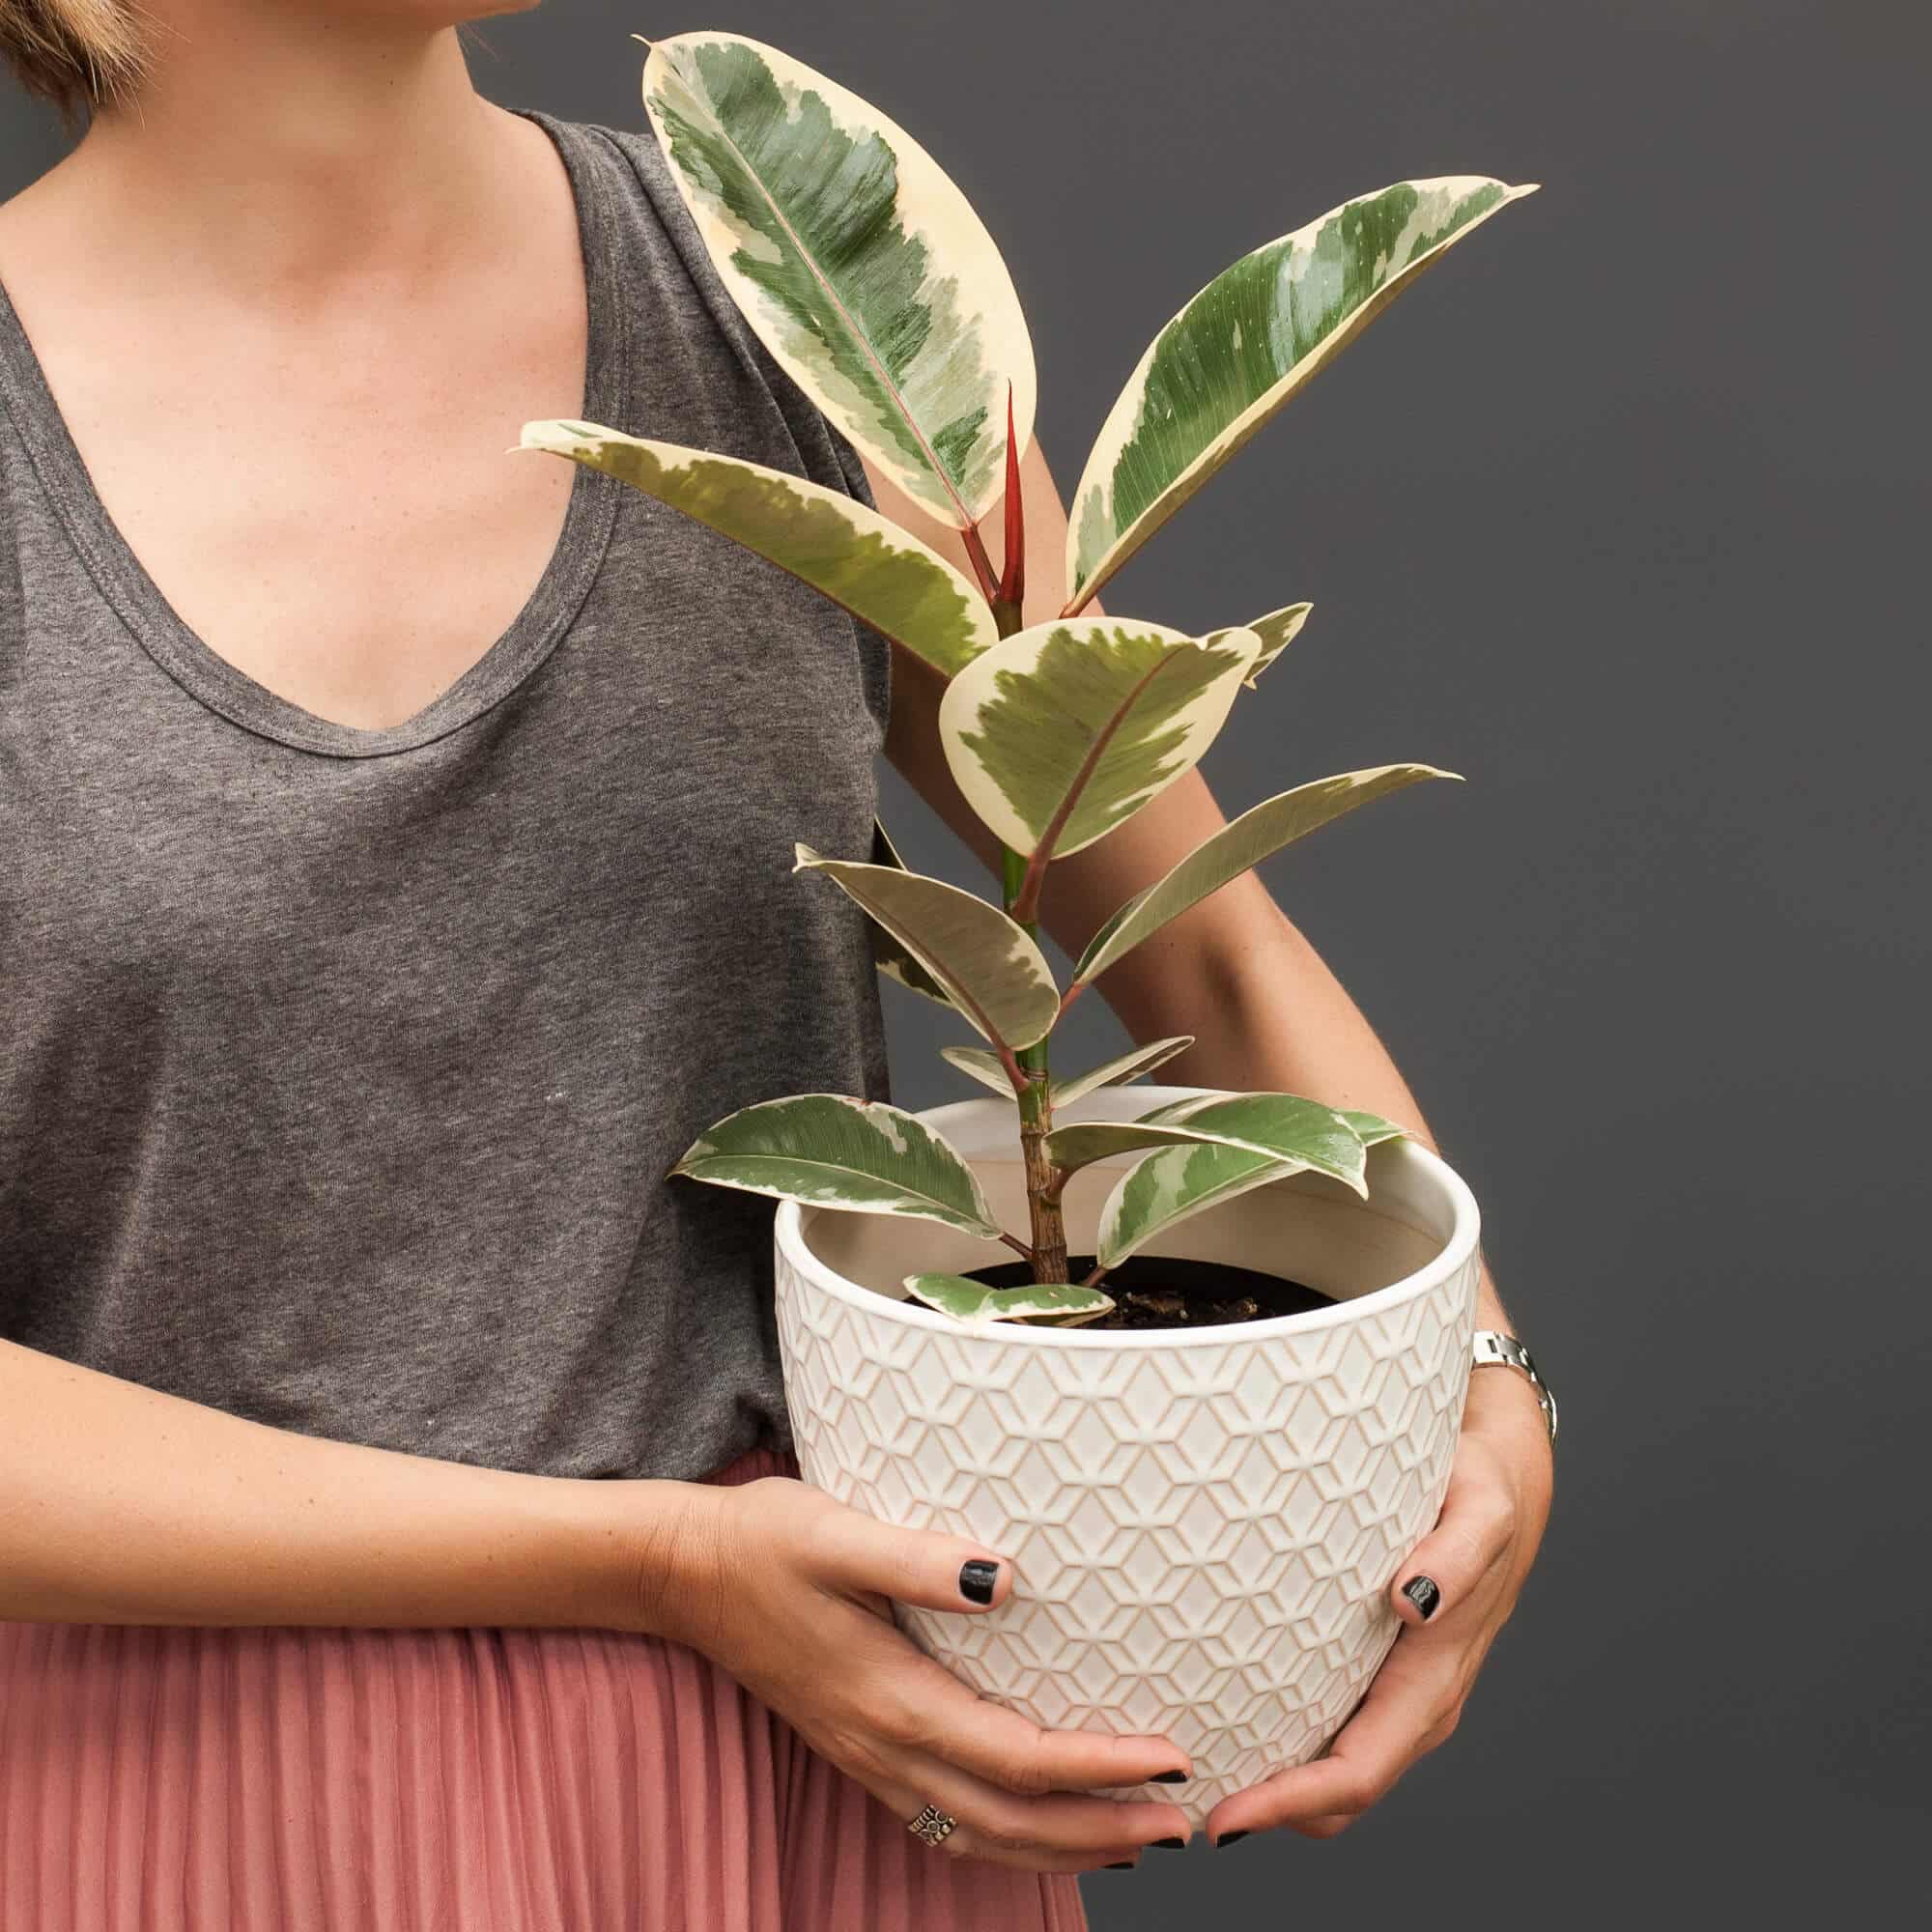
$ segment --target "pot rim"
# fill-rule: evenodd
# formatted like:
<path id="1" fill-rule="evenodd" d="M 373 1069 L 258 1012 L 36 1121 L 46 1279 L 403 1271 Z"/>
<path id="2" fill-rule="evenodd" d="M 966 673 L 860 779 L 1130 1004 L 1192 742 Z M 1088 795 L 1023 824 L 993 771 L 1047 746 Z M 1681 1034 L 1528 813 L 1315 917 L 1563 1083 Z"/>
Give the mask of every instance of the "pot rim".
<path id="1" fill-rule="evenodd" d="M 1032 1347 L 1101 1349 L 1230 1346 L 1346 1323 L 1428 1293 L 1460 1271 L 1477 1250 L 1481 1216 L 1472 1190 L 1451 1165 L 1412 1137 L 1380 1143 L 1373 1151 L 1416 1164 L 1449 1197 L 1454 1218 L 1450 1234 L 1430 1263 L 1383 1288 L 1320 1309 L 1246 1322 L 1169 1329 L 1062 1329 L 1013 1322 L 965 1323 L 910 1299 L 895 1299 L 847 1278 L 819 1259 L 805 1238 L 801 1203 L 781 1198 L 776 1209 L 775 1236 L 780 1251 L 799 1274 L 836 1298 L 869 1315 L 914 1328 Z M 813 1204 L 813 1213 L 864 1212 Z M 979 1101 L 964 1101 L 929 1113 L 978 1106 Z M 1361 1211 L 1373 1212 L 1373 1194 Z M 988 1108 L 1002 1104 L 989 1097 Z"/>

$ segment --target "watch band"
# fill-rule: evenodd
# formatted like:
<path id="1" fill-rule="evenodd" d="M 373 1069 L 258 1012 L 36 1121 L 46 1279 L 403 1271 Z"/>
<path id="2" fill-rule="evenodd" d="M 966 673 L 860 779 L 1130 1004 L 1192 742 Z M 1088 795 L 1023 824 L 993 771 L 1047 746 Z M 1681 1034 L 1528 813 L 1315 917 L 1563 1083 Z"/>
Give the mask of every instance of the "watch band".
<path id="1" fill-rule="evenodd" d="M 1527 1349 L 1516 1337 L 1497 1331 L 1478 1330 L 1472 1338 L 1473 1368 L 1499 1366 L 1515 1369 L 1523 1374 L 1535 1388 L 1548 1429 L 1549 1442 L 1553 1446 L 1557 1436 L 1558 1419 L 1554 1397 L 1540 1374 Z"/>

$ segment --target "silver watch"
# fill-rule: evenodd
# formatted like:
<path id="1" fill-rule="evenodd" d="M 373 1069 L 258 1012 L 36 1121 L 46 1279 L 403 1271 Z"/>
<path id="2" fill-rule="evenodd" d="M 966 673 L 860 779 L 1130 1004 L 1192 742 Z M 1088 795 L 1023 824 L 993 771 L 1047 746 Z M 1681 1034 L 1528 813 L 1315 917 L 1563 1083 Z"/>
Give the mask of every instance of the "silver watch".
<path id="1" fill-rule="evenodd" d="M 1516 1337 L 1496 1331 L 1478 1330 L 1472 1338 L 1473 1367 L 1503 1366 L 1521 1372 L 1535 1388 L 1548 1429 L 1549 1442 L 1553 1447 L 1558 1430 L 1557 1408 L 1553 1396 L 1538 1370 L 1529 1352 Z"/>

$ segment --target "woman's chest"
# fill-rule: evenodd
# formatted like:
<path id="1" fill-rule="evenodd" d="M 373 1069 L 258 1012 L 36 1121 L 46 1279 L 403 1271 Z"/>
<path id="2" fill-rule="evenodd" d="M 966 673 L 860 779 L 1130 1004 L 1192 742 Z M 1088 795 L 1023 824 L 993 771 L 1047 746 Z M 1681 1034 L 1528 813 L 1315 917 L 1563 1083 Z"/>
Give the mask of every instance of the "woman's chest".
<path id="1" fill-rule="evenodd" d="M 104 512 L 167 604 L 207 647 L 266 689 L 322 719 L 362 729 L 382 729 L 417 714 L 481 659 L 527 601 L 562 533 L 572 480 L 566 466 L 510 451 L 524 419 L 581 408 L 584 376 L 583 307 L 560 299 L 518 304 L 512 316 L 440 298 L 431 305 L 377 301 L 306 322 L 231 315 L 215 325 L 157 299 L 137 314 L 78 315 L 40 328 L 43 365 Z M 115 350 L 132 338 L 149 345 L 138 358 Z"/>
<path id="2" fill-rule="evenodd" d="M 601 960 L 669 975 L 736 973 L 746 949 L 779 971 L 825 894 L 792 872 L 794 840 L 854 858 L 867 853 L 883 728 L 883 641 L 782 574 L 675 513 L 627 494 L 591 587 L 550 652 L 487 710 L 433 741 L 380 757 L 322 756 L 234 726 L 131 647 L 106 605 L 60 596 L 75 582 L 26 567 L 26 627 L 4 656 L 7 702 L 0 703 L 0 800 L 14 857 L 0 884 L 0 948 L 22 972 L 171 988 L 221 1006 L 304 985 L 354 987 L 409 961 L 428 986 L 479 968 L 487 956 L 576 974 Z"/>
<path id="3" fill-rule="evenodd" d="M 162 593 L 203 642 L 258 683 L 315 716 L 363 729 L 383 729 L 419 712 L 475 664 L 512 621 L 540 577 L 560 530 L 571 480 L 558 467 L 504 454 L 530 393 L 493 383 L 484 396 L 442 396 L 399 375 L 394 393 L 312 397 L 275 417 L 262 395 L 224 398 L 219 420 L 198 435 L 160 440 L 121 437 L 103 480 L 103 499 Z"/>

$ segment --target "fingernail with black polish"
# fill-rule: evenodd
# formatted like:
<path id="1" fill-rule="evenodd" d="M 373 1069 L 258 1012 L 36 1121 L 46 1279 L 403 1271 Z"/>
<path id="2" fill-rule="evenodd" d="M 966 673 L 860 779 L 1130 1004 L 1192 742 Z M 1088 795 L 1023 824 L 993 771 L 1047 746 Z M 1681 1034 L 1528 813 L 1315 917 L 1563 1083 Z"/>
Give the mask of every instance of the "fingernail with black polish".
<path id="1" fill-rule="evenodd" d="M 1110 1863 L 1103 1868 L 1109 1869 L 1134 1869 L 1134 1861 L 1129 1860 Z"/>
<path id="2" fill-rule="evenodd" d="M 1249 1834 L 1248 1829 L 1238 1829 L 1224 1833 L 1213 1841 L 1215 1848 L 1218 1849 L 1234 1843 Z"/>
<path id="3" fill-rule="evenodd" d="M 997 1563 L 980 1559 L 971 1559 L 963 1565 L 959 1578 L 959 1591 L 967 1600 L 981 1605 L 991 1605 L 999 1566 Z"/>
<path id="4" fill-rule="evenodd" d="M 1440 1592 L 1435 1582 L 1427 1576 L 1419 1575 L 1403 1587 L 1403 1593 L 1414 1605 L 1424 1620 L 1429 1619 L 1439 1605 Z"/>
<path id="5" fill-rule="evenodd" d="M 1170 1836 L 1152 1842 L 1159 1848 L 1183 1848 L 1185 1843 L 1184 1839 L 1179 1836 Z"/>
<path id="6" fill-rule="evenodd" d="M 1156 1781 L 1174 1783 L 1188 1781 L 1189 1774 L 1184 1771 L 1176 1769 L 1153 1775 L 1150 1781 Z"/>

